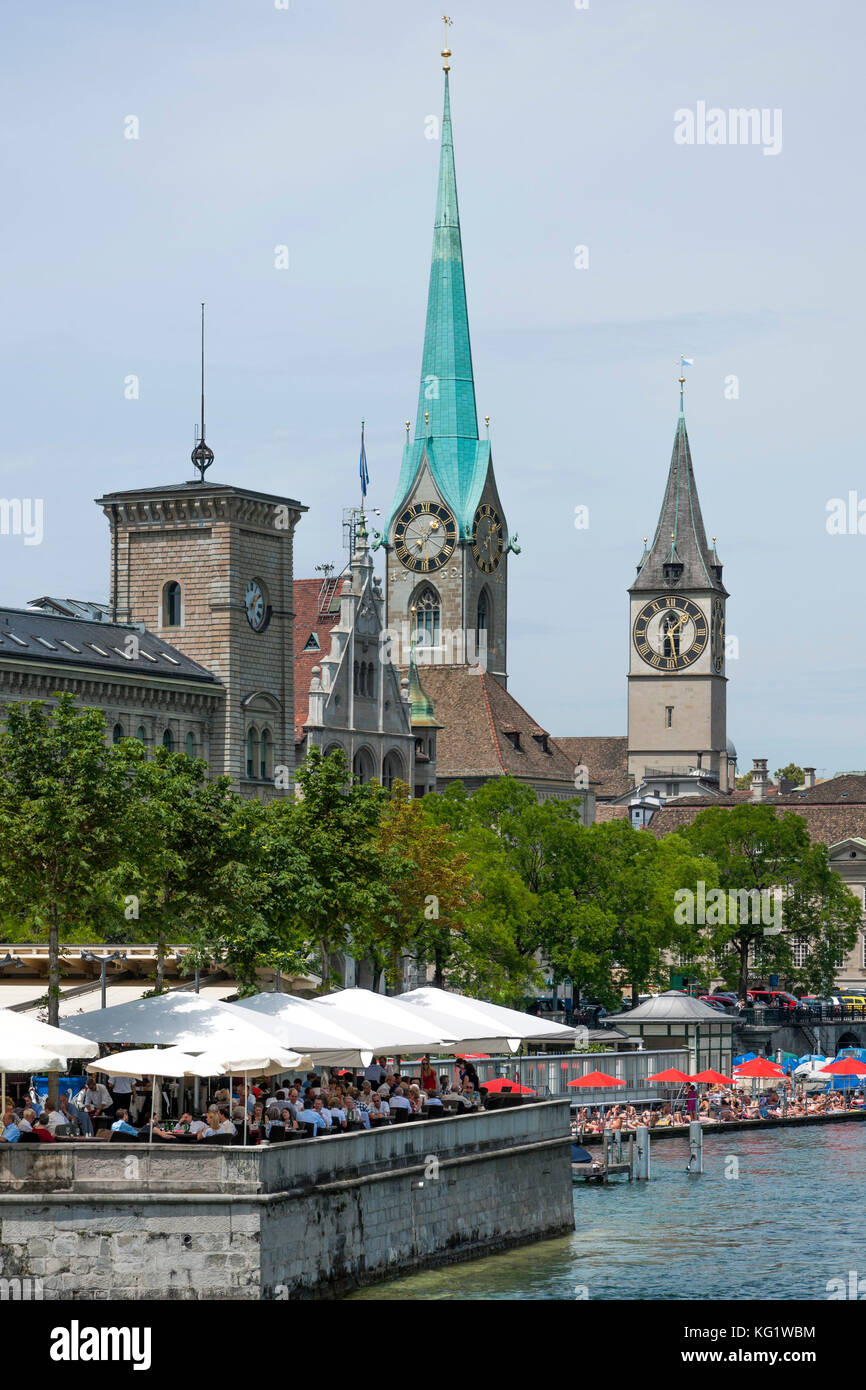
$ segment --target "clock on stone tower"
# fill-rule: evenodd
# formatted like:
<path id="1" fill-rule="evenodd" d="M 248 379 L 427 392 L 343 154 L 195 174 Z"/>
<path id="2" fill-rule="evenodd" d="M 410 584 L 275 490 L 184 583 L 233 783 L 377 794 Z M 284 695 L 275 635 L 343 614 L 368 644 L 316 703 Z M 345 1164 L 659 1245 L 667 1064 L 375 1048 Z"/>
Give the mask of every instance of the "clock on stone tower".
<path id="1" fill-rule="evenodd" d="M 735 756 L 726 733 L 725 621 L 726 592 L 715 544 L 707 542 L 695 480 L 680 392 L 680 409 L 664 500 L 652 544 L 646 544 L 630 592 L 630 656 L 628 682 L 628 766 L 637 787 L 648 781 L 664 795 L 682 795 L 690 789 L 722 793 L 730 789 Z"/>
<path id="2" fill-rule="evenodd" d="M 98 499 L 111 526 L 111 610 L 119 622 L 140 622 L 219 678 L 224 690 L 223 713 L 210 732 L 210 748 L 197 750 L 216 771 L 228 773 L 241 793 L 264 798 L 291 794 L 294 769 L 292 559 L 294 528 L 306 508 L 296 501 L 225 484 L 205 482 L 203 469 L 199 481 L 113 493 Z M 183 750 L 182 730 L 174 745 Z"/>

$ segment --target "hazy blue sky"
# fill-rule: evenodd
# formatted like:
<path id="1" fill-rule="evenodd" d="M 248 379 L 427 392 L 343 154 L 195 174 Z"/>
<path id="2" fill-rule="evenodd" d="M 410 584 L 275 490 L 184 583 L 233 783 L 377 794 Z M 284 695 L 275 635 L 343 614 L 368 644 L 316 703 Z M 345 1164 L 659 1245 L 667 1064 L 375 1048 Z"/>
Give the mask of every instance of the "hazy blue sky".
<path id="1" fill-rule="evenodd" d="M 729 729 L 744 769 L 755 755 L 835 769 L 865 767 L 863 586 L 866 535 L 828 535 L 827 500 L 866 492 L 863 413 L 864 10 L 852 0 L 731 0 L 723 6 L 688 0 L 535 0 L 450 0 L 454 134 L 479 412 L 491 415 L 494 458 L 508 525 L 523 545 L 510 570 L 509 688 L 555 734 L 625 733 L 629 585 L 660 505 L 675 426 L 678 354 L 694 357 L 685 407 L 707 532 L 718 536 L 739 660 L 729 661 Z M 107 490 L 186 479 L 198 402 L 198 302 L 209 302 L 208 439 L 217 456 L 210 477 L 299 498 L 311 508 L 297 531 L 296 575 L 341 559 L 341 507 L 356 500 L 359 417 L 366 415 L 372 503 L 386 509 L 396 483 L 404 421 L 416 408 L 439 146 L 424 136 L 427 115 L 441 113 L 441 0 L 288 0 L 153 0 L 137 5 L 50 0 L 6 12 L 0 68 L 2 308 L 0 350 L 0 495 L 45 498 L 44 543 L 0 536 L 3 601 L 19 605 L 38 594 L 107 597 L 108 527 L 92 499 Z M 782 148 L 674 143 L 674 111 L 706 105 L 782 110 Z M 273 268 L 277 244 L 289 246 L 290 269 Z M 574 246 L 589 247 L 589 269 L 574 269 Z M 124 399 L 124 379 L 140 377 L 140 399 Z M 572 525 L 577 505 L 590 507 L 589 530 Z M 127 116 L 139 118 L 140 139 L 123 137 Z M 725 399 L 727 376 L 739 378 L 739 399 Z"/>

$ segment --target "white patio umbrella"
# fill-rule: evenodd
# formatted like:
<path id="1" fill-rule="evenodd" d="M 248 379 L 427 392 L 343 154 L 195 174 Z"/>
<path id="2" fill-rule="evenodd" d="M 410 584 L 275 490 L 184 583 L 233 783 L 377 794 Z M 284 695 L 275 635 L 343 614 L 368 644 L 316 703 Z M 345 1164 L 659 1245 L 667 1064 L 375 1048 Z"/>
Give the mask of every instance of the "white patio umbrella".
<path id="1" fill-rule="evenodd" d="M 57 1028 L 3 1007 L 0 1011 L 0 1093 L 5 1111 L 5 1080 L 7 1072 L 20 1072 L 60 1071 L 66 1069 L 70 1057 L 93 1057 L 98 1051 L 98 1044 L 76 1033 Z"/>
<path id="2" fill-rule="evenodd" d="M 365 1040 L 367 1047 L 374 1053 L 423 1051 L 451 1051 L 455 1041 L 452 1035 L 434 1026 L 427 1026 L 421 1017 L 398 1000 L 368 990 L 352 988 L 310 1000 L 310 1007 L 316 1011 L 322 1020 L 335 1021 Z"/>
<path id="3" fill-rule="evenodd" d="M 64 1026 L 74 1032 L 86 1032 L 101 1043 L 123 1043 L 172 1045 L 188 1053 L 233 1051 L 241 1055 L 268 1056 L 275 1043 L 273 1032 L 263 1028 L 249 1011 L 236 1005 L 207 999 L 186 991 L 170 991 L 161 995 L 138 999 L 64 1021 Z"/>
<path id="4" fill-rule="evenodd" d="M 239 1001 L 237 1006 L 255 1016 L 255 1024 L 272 1032 L 282 1045 L 310 1054 L 313 1065 L 330 1066 L 368 1065 L 372 1059 L 372 1050 L 366 1040 L 333 1017 L 323 1019 L 322 1013 L 313 1007 L 313 1001 L 278 992 L 264 992 Z"/>
<path id="5" fill-rule="evenodd" d="M 478 1044 L 478 1050 L 493 1050 L 507 1048 L 514 1053 L 523 1042 L 536 1041 L 573 1042 L 575 1030 L 513 1009 L 432 987 L 422 987 L 398 996 L 396 1001 L 412 1009 L 418 1018 L 427 1021 L 429 1026 L 450 1029 L 450 1035 L 463 1043 Z"/>
<path id="6" fill-rule="evenodd" d="M 225 1051 L 192 1055 L 183 1049 L 176 1047 L 143 1049 L 118 1053 L 90 1063 L 85 1069 L 89 1072 L 104 1072 L 109 1075 L 132 1077 L 151 1076 L 156 1092 L 156 1078 L 192 1076 L 202 1078 L 219 1075 L 239 1073 L 269 1075 L 302 1066 L 309 1061 L 298 1054 L 267 1045 L 263 1053 L 254 1057 L 245 1054 L 239 1062 L 234 1055 L 227 1057 Z M 154 1117 L 152 1112 L 148 1141 L 152 1143 Z M 247 1132 L 247 1112 L 245 1104 L 244 1140 Z"/>

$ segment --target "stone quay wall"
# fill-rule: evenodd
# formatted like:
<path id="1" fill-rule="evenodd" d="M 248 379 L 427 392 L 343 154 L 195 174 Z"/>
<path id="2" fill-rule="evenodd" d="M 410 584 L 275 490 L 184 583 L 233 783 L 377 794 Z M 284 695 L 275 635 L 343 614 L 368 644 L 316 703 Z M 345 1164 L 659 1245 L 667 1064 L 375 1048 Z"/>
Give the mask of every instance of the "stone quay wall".
<path id="1" fill-rule="evenodd" d="M 195 1145 L 89 1144 L 3 1146 L 0 1150 L 0 1258 L 3 1277 L 52 1300 L 185 1298 L 231 1300 L 337 1297 L 357 1286 L 436 1264 L 454 1262 L 573 1230 L 568 1100 L 562 1099 L 445 1120 L 401 1124 L 373 1132 L 244 1149 Z"/>

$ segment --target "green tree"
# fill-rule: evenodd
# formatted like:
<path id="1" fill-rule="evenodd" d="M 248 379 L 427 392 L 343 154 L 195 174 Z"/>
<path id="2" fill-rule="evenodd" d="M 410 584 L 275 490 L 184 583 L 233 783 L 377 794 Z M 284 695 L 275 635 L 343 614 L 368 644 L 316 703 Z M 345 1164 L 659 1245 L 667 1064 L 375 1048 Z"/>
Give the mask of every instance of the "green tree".
<path id="1" fill-rule="evenodd" d="M 279 865 L 280 891 L 287 895 L 283 923 L 295 931 L 296 937 L 316 945 L 320 956 L 323 988 L 330 988 L 332 953 L 349 945 L 353 932 L 363 935 L 377 918 L 392 909 L 391 886 L 376 855 L 376 837 L 380 818 L 388 801 L 388 793 L 376 783 L 364 784 L 350 781 L 345 756 L 339 749 L 327 758 L 314 746 L 296 775 L 301 797 L 295 806 L 276 801 L 267 808 L 268 854 Z"/>
<path id="2" fill-rule="evenodd" d="M 811 843 L 806 820 L 790 811 L 778 817 L 773 807 L 763 804 L 749 804 L 732 808 L 709 807 L 680 833 L 696 853 L 711 858 L 717 868 L 718 886 L 727 894 L 707 911 L 706 939 L 720 972 L 743 998 L 749 983 L 750 957 L 754 955 L 756 969 L 778 972 L 824 992 L 833 986 L 837 959 L 855 944 L 861 916 L 861 906 L 829 865 L 827 846 Z M 794 966 L 794 946 L 807 946 L 806 966 Z"/>
<path id="3" fill-rule="evenodd" d="M 796 786 L 802 786 L 805 780 L 805 774 L 803 769 L 796 764 L 790 763 L 784 767 L 776 770 L 775 775 L 777 782 L 781 779 L 784 778 L 791 782 Z"/>
<path id="4" fill-rule="evenodd" d="M 136 758 L 142 755 L 121 746 L 107 747 L 104 713 L 94 708 L 77 708 L 71 694 L 61 694 L 52 710 L 41 700 L 8 705 L 0 737 L 0 910 L 13 914 L 48 941 L 48 1019 L 54 1026 L 58 1022 L 60 987 L 60 941 L 76 929 L 89 931 L 106 910 L 107 876 L 128 851 L 129 805 Z"/>
<path id="5" fill-rule="evenodd" d="M 233 922 L 243 924 L 253 911 L 254 889 L 244 864 L 249 854 L 249 841 L 239 811 L 243 804 L 225 775 L 210 780 L 207 763 L 157 746 L 150 757 L 137 761 L 127 811 L 127 854 L 110 875 L 111 886 L 124 900 L 127 915 L 132 911 L 145 938 L 156 942 L 155 994 L 164 991 L 166 949 L 169 941 L 213 937 Z M 127 741 L 130 754 L 135 741 Z"/>

